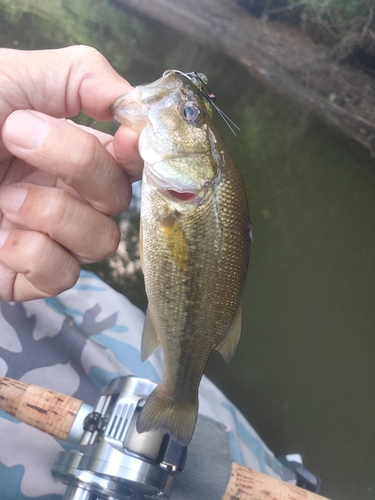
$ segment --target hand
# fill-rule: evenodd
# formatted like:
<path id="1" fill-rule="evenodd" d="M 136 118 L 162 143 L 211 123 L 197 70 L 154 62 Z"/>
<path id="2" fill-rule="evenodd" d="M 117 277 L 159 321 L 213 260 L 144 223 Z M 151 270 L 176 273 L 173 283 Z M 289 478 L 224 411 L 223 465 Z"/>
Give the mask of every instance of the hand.
<path id="1" fill-rule="evenodd" d="M 110 105 L 116 97 L 132 90 L 130 84 L 117 74 L 101 54 L 89 47 L 77 46 L 63 49 L 42 51 L 23 51 L 0 49 L 0 126 L 1 130 L 0 151 L 0 300 L 17 301 L 53 296 L 73 286 L 78 278 L 80 269 L 79 264 L 98 261 L 116 251 L 120 237 L 119 228 L 109 216 L 125 209 L 131 200 L 131 181 L 140 176 L 141 161 L 137 151 L 137 134 L 126 127 L 120 127 L 115 137 L 60 119 L 75 115 L 81 110 L 97 120 L 111 120 Z"/>

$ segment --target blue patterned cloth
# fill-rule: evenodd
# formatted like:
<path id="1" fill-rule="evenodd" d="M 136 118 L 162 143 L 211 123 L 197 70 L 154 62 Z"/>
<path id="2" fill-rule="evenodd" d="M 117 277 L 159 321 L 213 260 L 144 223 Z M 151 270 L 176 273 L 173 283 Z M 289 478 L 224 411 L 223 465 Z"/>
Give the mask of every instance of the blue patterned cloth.
<path id="1" fill-rule="evenodd" d="M 144 314 L 123 296 L 112 289 L 94 274 L 83 271 L 75 287 L 54 298 L 44 299 L 21 303 L 8 303 L 0 300 L 0 375 L 35 384 L 76 397 L 92 405 L 97 401 L 99 391 L 116 376 L 132 374 L 156 382 L 160 380 L 162 372 L 162 357 L 160 348 L 143 364 L 140 359 L 140 342 L 144 319 Z M 6 500 L 60 500 L 66 487 L 52 478 L 51 467 L 56 455 L 68 445 L 19 421 L 0 411 L 0 498 Z M 203 377 L 199 393 L 200 404 L 199 413 L 223 424 L 226 428 L 233 461 L 276 477 L 283 476 L 283 469 L 278 461 L 238 410 L 228 400 L 207 378 Z"/>

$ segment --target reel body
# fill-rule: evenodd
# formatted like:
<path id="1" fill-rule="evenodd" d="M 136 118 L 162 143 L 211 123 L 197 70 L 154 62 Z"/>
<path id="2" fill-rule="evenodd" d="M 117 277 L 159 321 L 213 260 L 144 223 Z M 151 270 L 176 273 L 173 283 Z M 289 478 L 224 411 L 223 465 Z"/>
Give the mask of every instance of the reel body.
<path id="1" fill-rule="evenodd" d="M 53 465 L 52 472 L 55 478 L 67 484 L 68 488 L 62 500 L 118 500 L 147 498 L 152 499 L 169 499 L 174 473 L 182 471 L 185 463 L 187 448 L 179 445 L 166 434 L 160 431 L 152 431 L 139 434 L 136 429 L 136 420 L 148 396 L 156 386 L 153 382 L 135 377 L 119 377 L 114 379 L 102 393 L 95 407 L 88 414 L 86 405 L 74 420 L 79 424 L 71 426 L 76 437 L 79 433 L 78 429 L 83 417 L 82 412 L 86 413 L 83 422 L 83 429 L 77 450 L 65 451 L 59 453 Z"/>

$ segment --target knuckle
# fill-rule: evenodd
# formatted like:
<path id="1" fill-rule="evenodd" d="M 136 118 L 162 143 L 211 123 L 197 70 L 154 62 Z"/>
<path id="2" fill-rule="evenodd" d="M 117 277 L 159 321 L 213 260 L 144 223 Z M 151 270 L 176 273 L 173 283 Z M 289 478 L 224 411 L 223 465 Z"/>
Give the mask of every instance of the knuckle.
<path id="1" fill-rule="evenodd" d="M 83 60 L 87 61 L 87 60 L 104 59 L 104 56 L 95 48 L 91 46 L 85 45 L 75 45 L 69 48 L 75 52 L 75 54 L 80 54 Z"/>
<path id="2" fill-rule="evenodd" d="M 32 241 L 30 241 L 25 253 L 25 270 L 24 275 L 35 287 L 44 293 L 50 295 L 56 295 L 74 286 L 78 279 L 80 271 L 79 265 L 77 261 L 71 254 L 60 247 L 47 236 L 43 234 L 39 233 L 33 235 Z"/>
<path id="3" fill-rule="evenodd" d="M 132 188 L 130 183 L 126 175 L 125 182 L 117 183 L 116 188 L 113 192 L 113 196 L 109 199 L 105 200 L 106 204 L 102 211 L 108 215 L 114 215 L 126 209 L 129 205 L 131 201 L 132 197 Z"/>
<path id="4" fill-rule="evenodd" d="M 39 214 L 39 223 L 41 228 L 51 228 L 52 233 L 58 231 L 65 220 L 69 204 L 69 201 L 71 197 L 68 192 L 62 189 L 55 189 L 46 195 L 41 203 Z"/>
<path id="5" fill-rule="evenodd" d="M 24 258 L 26 272 L 24 274 L 36 272 L 34 270 L 38 271 L 41 266 L 44 266 L 45 255 L 49 254 L 51 240 L 45 234 L 39 233 L 34 233 L 32 239 L 30 238 L 28 245 L 24 247 Z"/>
<path id="6" fill-rule="evenodd" d="M 120 242 L 121 237 L 121 233 L 119 228 L 115 222 L 111 219 L 110 218 L 111 222 L 110 229 L 108 232 L 107 241 L 108 242 L 106 247 L 107 251 L 107 256 L 111 255 L 116 252 L 117 249 Z"/>
<path id="7" fill-rule="evenodd" d="M 69 264 L 64 268 L 64 273 L 61 275 L 60 280 L 53 280 L 53 288 L 52 294 L 55 295 L 67 290 L 71 288 L 75 285 L 78 280 L 80 273 L 80 267 L 76 259 L 71 256 L 68 256 L 70 260 Z"/>
<path id="8" fill-rule="evenodd" d="M 99 261 L 108 257 L 116 252 L 121 238 L 121 233 L 119 228 L 115 222 L 111 218 L 106 217 L 107 220 L 97 228 L 97 234 L 101 234 L 96 245 L 91 245 L 89 249 L 85 254 L 82 251 L 80 261 L 82 263 L 91 263 Z"/>
<path id="9" fill-rule="evenodd" d="M 98 138 L 91 134 L 86 133 L 82 135 L 80 143 L 79 153 L 75 155 L 75 158 L 72 158 L 72 164 L 76 167 L 69 170 L 69 177 L 67 180 L 67 184 L 71 185 L 75 185 L 79 184 L 83 181 L 84 182 L 94 174 L 97 166 L 102 164 L 102 157 L 103 153 L 101 144 Z"/>
<path id="10" fill-rule="evenodd" d="M 73 46 L 62 48 L 72 60 L 71 72 L 79 75 L 81 81 L 86 77 L 91 75 L 94 67 L 98 64 L 102 64 L 106 59 L 98 50 L 93 47 L 85 45 L 73 45 Z"/>

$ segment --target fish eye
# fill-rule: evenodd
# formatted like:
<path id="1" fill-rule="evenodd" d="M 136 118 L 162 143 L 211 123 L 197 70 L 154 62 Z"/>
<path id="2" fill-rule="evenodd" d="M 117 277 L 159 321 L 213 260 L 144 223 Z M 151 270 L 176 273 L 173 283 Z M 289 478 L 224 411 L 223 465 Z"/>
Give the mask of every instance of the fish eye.
<path id="1" fill-rule="evenodd" d="M 201 117 L 202 113 L 200 109 L 196 104 L 191 102 L 187 102 L 182 105 L 182 109 L 181 110 L 183 119 L 187 122 L 193 125 L 197 124 Z"/>

